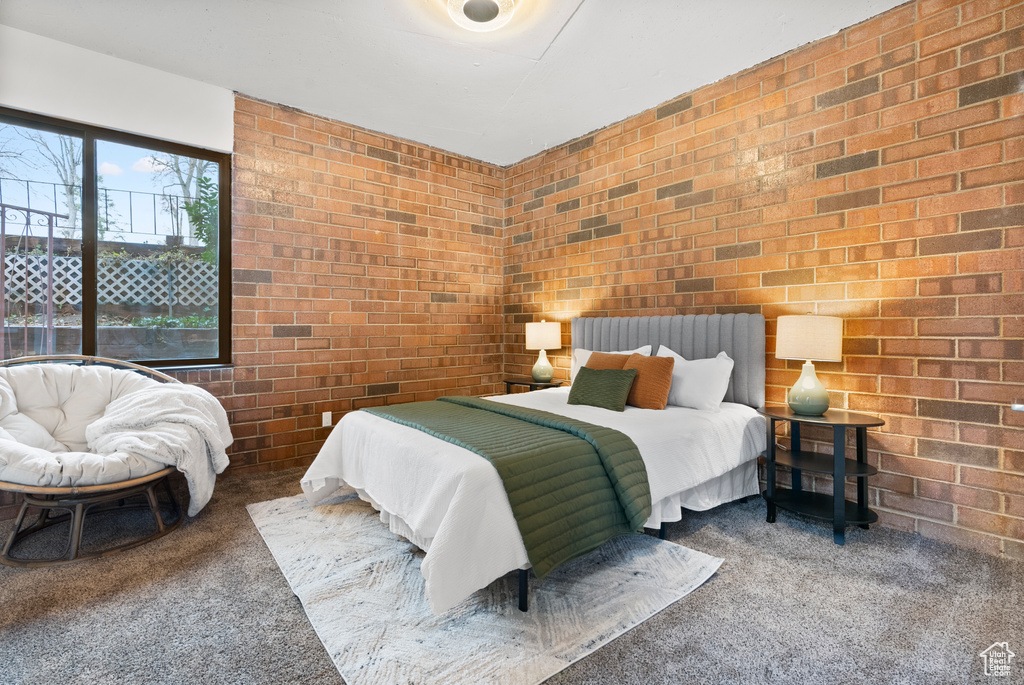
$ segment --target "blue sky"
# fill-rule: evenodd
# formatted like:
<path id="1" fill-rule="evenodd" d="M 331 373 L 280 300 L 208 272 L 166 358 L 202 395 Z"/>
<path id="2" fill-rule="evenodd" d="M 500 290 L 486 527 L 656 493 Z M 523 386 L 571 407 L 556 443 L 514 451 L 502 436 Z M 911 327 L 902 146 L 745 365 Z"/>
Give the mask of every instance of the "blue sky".
<path id="1" fill-rule="evenodd" d="M 105 224 L 108 228 L 105 238 L 130 242 L 163 242 L 163 236 L 174 232 L 171 216 L 165 207 L 164 194 L 179 196 L 181 189 L 167 177 L 159 177 L 154 173 L 153 156 L 159 154 L 147 149 L 105 141 L 97 141 L 98 170 L 101 176 L 101 212 L 105 209 L 109 212 Z M 63 186 L 56 188 L 51 184 L 61 184 L 60 176 L 39 152 L 34 144 L 16 135 L 14 126 L 0 124 L 0 149 L 18 156 L 0 159 L 4 179 L 16 178 L 23 182 L 5 180 L 0 183 L 0 198 L 6 204 L 64 213 L 65 205 Z M 39 131 L 52 150 L 59 149 L 60 135 Z M 25 180 L 32 181 L 26 190 Z M 103 203 L 104 195 L 110 202 Z M 186 221 L 180 212 L 181 222 Z"/>
<path id="2" fill-rule="evenodd" d="M 97 145 L 97 158 L 99 162 L 99 171 L 103 179 L 105 187 L 113 189 L 160 193 L 164 192 L 164 182 L 154 177 L 150 160 L 155 153 L 149 150 L 100 140 Z M 179 192 L 177 188 L 171 187 L 166 192 L 175 194 Z"/>

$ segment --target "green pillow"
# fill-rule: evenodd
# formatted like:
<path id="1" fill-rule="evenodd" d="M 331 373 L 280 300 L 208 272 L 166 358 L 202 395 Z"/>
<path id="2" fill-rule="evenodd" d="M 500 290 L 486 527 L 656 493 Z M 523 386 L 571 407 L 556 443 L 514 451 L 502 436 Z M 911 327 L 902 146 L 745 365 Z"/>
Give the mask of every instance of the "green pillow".
<path id="1" fill-rule="evenodd" d="M 630 390 L 637 373 L 636 369 L 617 370 L 613 369 L 592 369 L 585 366 L 580 368 L 572 384 L 567 404 L 588 405 L 623 412 Z"/>

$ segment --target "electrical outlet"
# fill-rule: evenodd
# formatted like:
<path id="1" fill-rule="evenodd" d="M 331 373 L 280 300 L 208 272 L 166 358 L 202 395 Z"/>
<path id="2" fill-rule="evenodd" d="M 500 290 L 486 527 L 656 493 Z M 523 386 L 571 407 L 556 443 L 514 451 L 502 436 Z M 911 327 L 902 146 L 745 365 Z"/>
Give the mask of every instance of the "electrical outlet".
<path id="1" fill-rule="evenodd" d="M 328 427 L 332 426 L 332 411 L 324 411 L 322 414 L 322 427 Z"/>

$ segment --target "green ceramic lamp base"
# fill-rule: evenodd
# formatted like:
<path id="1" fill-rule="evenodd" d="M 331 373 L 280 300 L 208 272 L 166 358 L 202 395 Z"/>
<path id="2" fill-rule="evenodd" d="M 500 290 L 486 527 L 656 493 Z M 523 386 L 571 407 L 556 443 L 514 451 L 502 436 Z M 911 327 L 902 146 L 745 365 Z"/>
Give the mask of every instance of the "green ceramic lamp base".
<path id="1" fill-rule="evenodd" d="M 788 403 L 791 410 L 795 413 L 808 416 L 819 416 L 829 409 L 829 397 L 825 388 L 816 375 L 813 363 L 808 361 L 803 365 L 801 376 L 789 392 Z"/>
<path id="2" fill-rule="evenodd" d="M 532 368 L 532 377 L 535 382 L 550 382 L 553 377 L 553 368 L 546 356 L 546 351 L 542 349 L 539 353 L 538 359 L 536 363 Z"/>

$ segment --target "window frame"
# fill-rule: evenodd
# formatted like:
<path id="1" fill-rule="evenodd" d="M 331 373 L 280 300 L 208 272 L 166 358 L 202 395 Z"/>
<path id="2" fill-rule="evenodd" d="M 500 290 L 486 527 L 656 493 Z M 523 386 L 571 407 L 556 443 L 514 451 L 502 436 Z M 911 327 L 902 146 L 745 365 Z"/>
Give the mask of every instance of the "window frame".
<path id="1" fill-rule="evenodd" d="M 98 140 L 140 147 L 156 151 L 198 158 L 218 164 L 219 203 L 218 226 L 218 355 L 212 358 L 141 360 L 127 360 L 150 367 L 174 367 L 187 368 L 231 365 L 232 257 L 231 236 L 232 178 L 231 154 L 140 135 L 60 119 L 0 106 L 0 123 L 39 129 L 54 133 L 78 137 L 83 140 L 81 209 L 82 213 L 82 309 L 81 354 L 95 357 L 97 350 L 97 307 L 98 195 L 98 162 L 96 150 Z"/>

